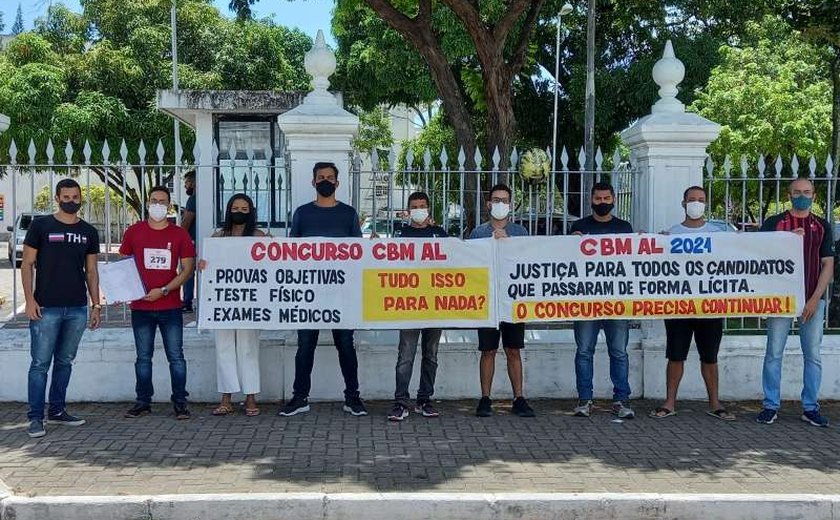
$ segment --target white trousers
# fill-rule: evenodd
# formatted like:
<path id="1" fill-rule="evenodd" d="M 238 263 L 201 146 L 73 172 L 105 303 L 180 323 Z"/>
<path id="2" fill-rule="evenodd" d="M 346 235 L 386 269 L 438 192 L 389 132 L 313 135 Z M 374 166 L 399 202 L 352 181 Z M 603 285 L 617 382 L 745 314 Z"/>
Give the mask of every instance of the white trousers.
<path id="1" fill-rule="evenodd" d="M 260 392 L 259 341 L 259 330 L 216 330 L 215 335 L 218 392 L 223 393 L 229 393 L 256 394 Z"/>

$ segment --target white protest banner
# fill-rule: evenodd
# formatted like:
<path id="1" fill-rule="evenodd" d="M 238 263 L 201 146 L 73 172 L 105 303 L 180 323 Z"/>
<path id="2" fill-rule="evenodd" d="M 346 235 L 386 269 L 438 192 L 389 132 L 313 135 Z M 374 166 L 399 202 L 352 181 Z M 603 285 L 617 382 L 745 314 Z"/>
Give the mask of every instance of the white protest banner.
<path id="1" fill-rule="evenodd" d="M 519 322 L 541 322 L 602 319 L 659 319 L 673 317 L 799 316 L 805 303 L 802 237 L 790 232 L 768 233 L 717 233 L 680 235 L 624 234 L 504 239 L 498 243 L 498 316 L 500 321 Z"/>
<path id="2" fill-rule="evenodd" d="M 437 239 L 393 239 L 387 240 L 304 238 L 227 238 L 205 239 L 202 255 L 207 264 L 202 276 L 198 323 L 200 328 L 289 329 L 392 329 L 434 327 L 495 327 L 493 242 L 488 240 L 465 242 L 453 238 Z"/>

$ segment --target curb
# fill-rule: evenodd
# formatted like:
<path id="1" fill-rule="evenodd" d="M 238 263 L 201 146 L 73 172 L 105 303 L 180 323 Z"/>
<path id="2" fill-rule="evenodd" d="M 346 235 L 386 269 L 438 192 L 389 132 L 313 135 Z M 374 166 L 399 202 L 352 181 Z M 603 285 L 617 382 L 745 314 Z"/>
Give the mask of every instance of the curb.
<path id="1" fill-rule="evenodd" d="M 0 520 L 60 519 L 65 520 L 214 520 L 219 519 L 278 520 L 353 519 L 378 520 L 418 520 L 432 518 L 443 520 L 500 520 L 514 518 L 521 520 L 581 520 L 610 519 L 633 520 L 719 520 L 727 519 L 762 520 L 770 518 L 812 518 L 840 520 L 840 495 L 634 494 L 610 493 L 553 494 L 352 493 L 348 494 L 283 493 L 265 494 L 175 495 L 110 497 L 7 497 L 0 501 Z"/>

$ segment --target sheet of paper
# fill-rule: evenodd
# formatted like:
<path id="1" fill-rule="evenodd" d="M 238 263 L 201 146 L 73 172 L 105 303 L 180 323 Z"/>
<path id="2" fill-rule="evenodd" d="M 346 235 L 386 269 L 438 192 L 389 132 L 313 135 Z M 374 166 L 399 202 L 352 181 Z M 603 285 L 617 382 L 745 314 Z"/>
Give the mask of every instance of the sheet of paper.
<path id="1" fill-rule="evenodd" d="M 130 302 L 144 297 L 146 293 L 133 257 L 115 262 L 107 263 L 100 262 L 98 266 L 100 287 L 105 298 L 108 303 L 123 302 Z"/>

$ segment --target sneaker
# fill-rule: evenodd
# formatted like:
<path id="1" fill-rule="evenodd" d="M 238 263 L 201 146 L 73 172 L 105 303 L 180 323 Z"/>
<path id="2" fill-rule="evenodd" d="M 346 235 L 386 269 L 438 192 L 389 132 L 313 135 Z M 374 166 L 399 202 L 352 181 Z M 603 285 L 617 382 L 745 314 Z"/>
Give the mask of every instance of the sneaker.
<path id="1" fill-rule="evenodd" d="M 190 419 L 191 415 L 186 403 L 182 403 L 178 404 L 174 404 L 174 412 L 177 420 L 185 420 Z"/>
<path id="2" fill-rule="evenodd" d="M 194 310 L 192 305 L 190 304 L 188 305 L 186 304 L 182 306 L 181 311 L 184 313 L 193 313 Z"/>
<path id="3" fill-rule="evenodd" d="M 127 411 L 124 415 L 124 417 L 129 418 L 137 418 L 147 414 L 151 413 L 151 408 L 149 404 L 135 403 L 133 407 Z"/>
<path id="4" fill-rule="evenodd" d="M 41 420 L 31 420 L 29 426 L 27 430 L 27 435 L 31 438 L 39 438 L 45 436 L 46 434 L 43 421 Z"/>
<path id="5" fill-rule="evenodd" d="M 307 398 L 302 398 L 295 396 L 283 406 L 278 413 L 279 416 L 288 417 L 303 413 L 310 412 L 310 407 Z"/>
<path id="6" fill-rule="evenodd" d="M 87 422 L 83 419 L 80 419 L 69 414 L 65 411 L 63 411 L 56 415 L 49 415 L 47 419 L 48 423 L 60 424 L 68 426 L 80 426 L 85 424 Z"/>
<path id="7" fill-rule="evenodd" d="M 820 414 L 818 410 L 812 410 L 810 411 L 804 411 L 800 419 L 809 423 L 814 426 L 823 427 L 829 427 L 829 420 L 825 417 Z"/>
<path id="8" fill-rule="evenodd" d="M 480 400 L 477 406 L 475 414 L 479 417 L 489 417 L 494 415 L 494 412 L 492 408 L 492 400 L 487 396 L 483 396 Z"/>
<path id="9" fill-rule="evenodd" d="M 439 417 L 439 413 L 433 406 L 430 401 L 423 401 L 417 403 L 415 409 L 416 413 L 428 418 L 434 418 Z"/>
<path id="10" fill-rule="evenodd" d="M 535 413 L 532 407 L 530 406 L 525 398 L 520 396 L 513 400 L 511 409 L 511 413 L 520 417 L 535 417 Z"/>
<path id="11" fill-rule="evenodd" d="M 367 411 L 360 397 L 353 397 L 351 398 L 346 398 L 343 408 L 344 411 L 354 416 L 363 416 L 367 415 Z"/>
<path id="12" fill-rule="evenodd" d="M 614 401 L 612 405 L 612 412 L 620 418 L 623 419 L 632 419 L 635 417 L 635 413 L 633 409 L 626 406 L 624 404 L 622 401 Z"/>
<path id="13" fill-rule="evenodd" d="M 594 406 L 592 400 L 585 400 L 587 401 L 580 400 L 578 406 L 574 410 L 574 416 L 579 417 L 590 417 Z"/>
<path id="14" fill-rule="evenodd" d="M 778 416 L 777 410 L 765 408 L 756 416 L 755 420 L 757 423 L 766 424 L 771 424 L 775 422 Z"/>
<path id="15" fill-rule="evenodd" d="M 389 413 L 387 417 L 388 421 L 397 422 L 404 420 L 409 414 L 408 408 L 400 403 L 395 403 L 393 407 Z"/>

